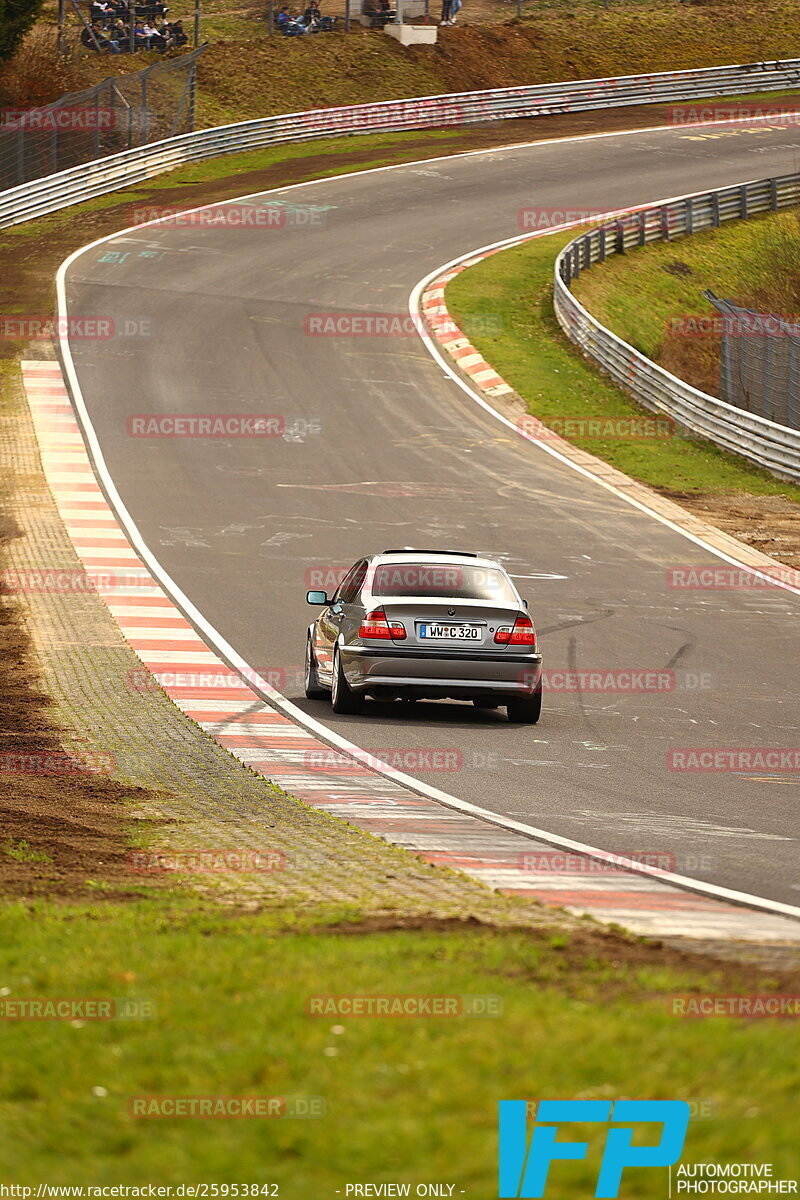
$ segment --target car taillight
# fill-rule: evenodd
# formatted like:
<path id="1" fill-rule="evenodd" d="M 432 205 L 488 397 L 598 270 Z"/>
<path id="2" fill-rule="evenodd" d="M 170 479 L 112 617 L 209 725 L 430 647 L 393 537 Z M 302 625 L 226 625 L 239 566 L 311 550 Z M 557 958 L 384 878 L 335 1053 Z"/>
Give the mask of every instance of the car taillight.
<path id="1" fill-rule="evenodd" d="M 498 628 L 494 636 L 494 643 L 504 645 L 519 645 L 536 646 L 536 635 L 532 620 L 526 615 L 522 614 L 517 617 L 513 628 L 507 626 Z"/>
<path id="2" fill-rule="evenodd" d="M 406 638 L 406 631 L 403 624 L 394 620 L 388 622 L 384 609 L 380 608 L 367 614 L 359 627 L 359 638 L 394 640 L 402 640 Z"/>

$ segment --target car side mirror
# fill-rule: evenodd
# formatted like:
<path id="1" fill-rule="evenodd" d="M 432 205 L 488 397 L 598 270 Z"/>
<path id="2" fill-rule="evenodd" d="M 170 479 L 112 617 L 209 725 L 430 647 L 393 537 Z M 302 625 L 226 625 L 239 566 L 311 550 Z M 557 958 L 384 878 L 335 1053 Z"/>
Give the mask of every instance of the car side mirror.
<path id="1" fill-rule="evenodd" d="M 325 591 L 317 590 L 309 590 L 307 593 L 307 603 L 314 605 L 328 605 L 330 602 Z"/>
<path id="2" fill-rule="evenodd" d="M 522 600 L 523 607 L 527 610 L 528 610 L 529 606 L 528 601 L 525 599 Z"/>

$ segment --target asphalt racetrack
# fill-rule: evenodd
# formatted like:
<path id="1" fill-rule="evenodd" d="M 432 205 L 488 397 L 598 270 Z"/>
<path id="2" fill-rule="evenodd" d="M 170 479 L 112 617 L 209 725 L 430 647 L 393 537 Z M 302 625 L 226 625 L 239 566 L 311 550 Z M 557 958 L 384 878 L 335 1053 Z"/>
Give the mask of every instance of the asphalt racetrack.
<path id="1" fill-rule="evenodd" d="M 794 773 L 680 772 L 667 768 L 668 753 L 679 747 L 798 747 L 798 596 L 775 588 L 705 591 L 668 588 L 665 573 L 674 566 L 715 562 L 713 555 L 510 432 L 478 407 L 441 371 L 417 336 L 317 336 L 310 317 L 361 311 L 402 314 L 419 279 L 460 254 L 520 232 L 518 211 L 527 207 L 609 210 L 799 169 L 800 128 L 743 130 L 717 138 L 681 128 L 508 148 L 335 179 L 269 194 L 287 216 L 277 228 L 161 226 L 131 230 L 80 255 L 67 272 L 69 315 L 111 317 L 128 336 L 70 342 L 78 378 L 110 472 L 147 545 L 187 596 L 244 658 L 309 713 L 371 752 L 443 748 L 459 768 L 418 777 L 467 801 L 563 836 L 619 853 L 669 854 L 681 874 L 789 903 L 800 900 L 793 878 L 799 828 L 800 775 Z M 405 546 L 473 549 L 502 559 L 529 601 L 549 671 L 635 668 L 675 671 L 676 688 L 651 694 L 550 692 L 538 727 L 511 726 L 503 714 L 452 703 L 368 704 L 359 717 L 335 717 L 327 705 L 303 698 L 299 669 L 308 621 L 305 590 L 368 551 Z M 148 438 L 129 436 L 129 417 L 148 414 L 278 414 L 290 437 Z"/>

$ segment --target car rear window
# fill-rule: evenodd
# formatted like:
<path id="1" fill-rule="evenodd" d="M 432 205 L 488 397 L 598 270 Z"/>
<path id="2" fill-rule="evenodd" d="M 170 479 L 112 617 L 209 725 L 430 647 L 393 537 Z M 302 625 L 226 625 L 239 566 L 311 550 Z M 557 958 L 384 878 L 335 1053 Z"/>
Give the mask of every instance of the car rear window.
<path id="1" fill-rule="evenodd" d="M 506 575 L 498 569 L 457 563 L 451 564 L 422 564 L 421 563 L 380 563 L 375 569 L 372 594 L 387 597 L 436 597 L 469 600 L 484 600 L 513 605 L 518 602 Z"/>

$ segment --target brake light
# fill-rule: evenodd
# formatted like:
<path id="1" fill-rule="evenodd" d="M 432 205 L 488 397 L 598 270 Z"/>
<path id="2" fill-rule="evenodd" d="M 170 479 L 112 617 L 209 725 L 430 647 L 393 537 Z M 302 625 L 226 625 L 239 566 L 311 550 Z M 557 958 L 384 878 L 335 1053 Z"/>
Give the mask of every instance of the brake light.
<path id="1" fill-rule="evenodd" d="M 521 613 L 516 619 L 513 628 L 507 626 L 498 628 L 494 636 L 494 643 L 504 645 L 517 645 L 536 646 L 536 636 L 534 627 L 530 617 Z"/>
<path id="2" fill-rule="evenodd" d="M 380 608 L 367 614 L 359 627 L 359 637 L 371 639 L 402 640 L 406 638 L 406 631 L 403 624 L 394 620 L 388 622 L 384 609 Z"/>

